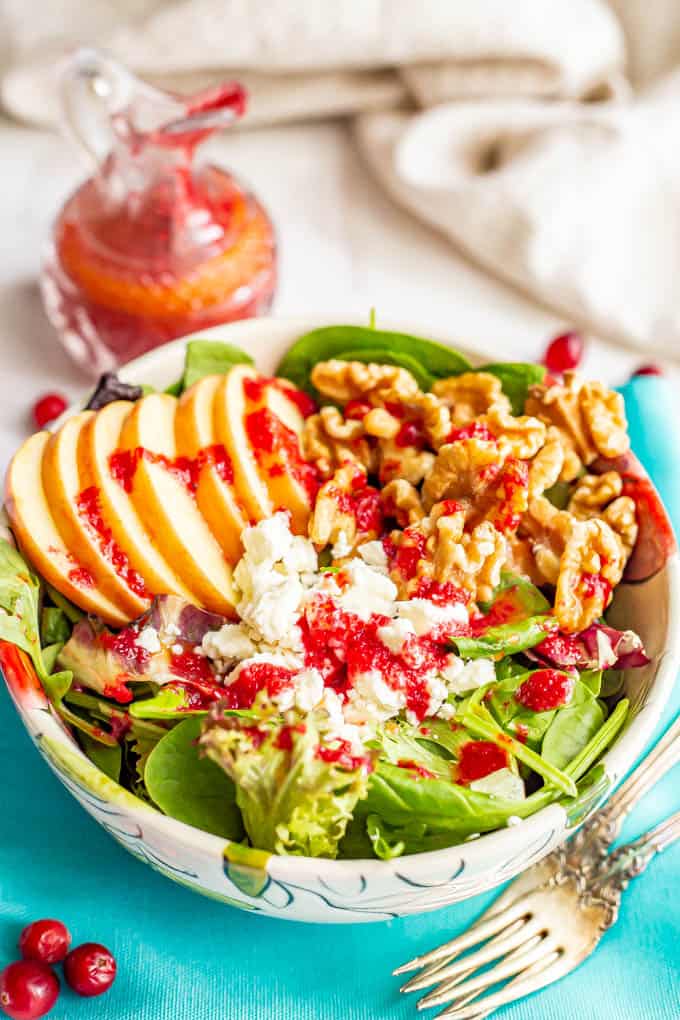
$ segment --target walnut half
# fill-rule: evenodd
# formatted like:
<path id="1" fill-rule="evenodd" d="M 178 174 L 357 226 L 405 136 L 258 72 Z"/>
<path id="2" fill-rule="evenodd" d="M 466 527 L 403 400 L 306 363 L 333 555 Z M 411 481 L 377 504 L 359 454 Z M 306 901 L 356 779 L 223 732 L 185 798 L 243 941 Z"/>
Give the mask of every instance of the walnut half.
<path id="1" fill-rule="evenodd" d="M 574 521 L 560 560 L 559 573 L 556 589 L 554 613 L 562 630 L 568 633 L 576 633 L 585 629 L 599 617 L 610 603 L 613 589 L 621 580 L 626 558 L 621 541 L 605 521 L 594 518 L 587 521 Z"/>

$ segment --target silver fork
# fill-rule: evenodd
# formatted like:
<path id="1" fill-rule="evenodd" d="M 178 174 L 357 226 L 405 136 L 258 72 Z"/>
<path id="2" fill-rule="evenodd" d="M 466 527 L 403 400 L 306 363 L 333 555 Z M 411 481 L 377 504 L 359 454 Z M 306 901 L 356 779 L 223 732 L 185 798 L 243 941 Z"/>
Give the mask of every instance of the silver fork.
<path id="1" fill-rule="evenodd" d="M 680 760 L 680 717 L 601 810 L 585 823 L 572 840 L 518 877 L 489 909 L 462 935 L 394 970 L 394 975 L 421 970 L 401 987 L 402 993 L 436 987 L 417 1002 L 419 1010 L 452 1002 L 439 1016 L 457 1020 L 480 1020 L 501 1006 L 522 998 L 568 974 L 593 952 L 604 932 L 616 922 L 621 895 L 631 879 L 642 872 L 653 857 L 680 837 L 680 811 L 636 840 L 607 854 L 629 812 L 658 780 Z"/>

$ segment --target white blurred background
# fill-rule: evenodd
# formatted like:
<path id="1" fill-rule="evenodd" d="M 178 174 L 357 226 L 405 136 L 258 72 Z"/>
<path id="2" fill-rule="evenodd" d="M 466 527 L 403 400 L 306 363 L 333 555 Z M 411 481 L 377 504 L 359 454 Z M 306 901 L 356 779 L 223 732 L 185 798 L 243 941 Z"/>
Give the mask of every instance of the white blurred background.
<path id="1" fill-rule="evenodd" d="M 252 98 L 243 126 L 208 143 L 205 155 L 229 166 L 257 192 L 277 226 L 281 262 L 275 314 L 349 317 L 377 309 L 378 319 L 464 339 L 495 357 L 538 357 L 552 334 L 574 324 L 592 337 L 585 369 L 620 382 L 639 362 L 680 358 L 680 311 L 675 312 L 675 282 L 680 275 L 680 10 L 677 0 L 529 0 L 479 0 L 474 4 L 453 4 L 444 0 L 346 0 L 324 5 L 316 0 L 88 0 L 0 0 L 0 150 L 3 159 L 0 199 L 0 343 L 5 397 L 0 405 L 0 460 L 3 464 L 28 427 L 28 412 L 35 397 L 49 387 L 73 396 L 87 383 L 63 353 L 43 314 L 36 284 L 42 248 L 59 205 L 89 170 L 82 156 L 56 129 L 55 66 L 68 48 L 85 43 L 103 46 L 146 78 L 183 89 L 230 76 L 246 82 Z"/>

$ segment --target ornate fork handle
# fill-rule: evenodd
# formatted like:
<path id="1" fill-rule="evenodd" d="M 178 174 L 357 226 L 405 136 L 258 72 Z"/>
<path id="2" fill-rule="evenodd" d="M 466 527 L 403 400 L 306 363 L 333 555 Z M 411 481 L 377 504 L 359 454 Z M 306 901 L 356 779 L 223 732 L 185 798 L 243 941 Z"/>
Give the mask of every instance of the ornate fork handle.
<path id="1" fill-rule="evenodd" d="M 633 841 L 613 851 L 605 860 L 599 871 L 593 874 L 584 891 L 584 902 L 596 903 L 608 907 L 608 917 L 602 928 L 609 927 L 616 922 L 621 895 L 631 880 L 642 873 L 656 854 L 664 850 L 680 838 L 680 812 L 676 812 L 654 828 Z"/>
<path id="2" fill-rule="evenodd" d="M 603 808 L 598 811 L 560 851 L 562 856 L 562 868 L 565 874 L 586 879 L 601 868 L 608 849 L 618 836 L 624 821 L 633 808 L 668 770 L 680 761 L 680 715 L 652 750 L 623 783 Z M 614 853 L 612 860 L 617 859 Z"/>

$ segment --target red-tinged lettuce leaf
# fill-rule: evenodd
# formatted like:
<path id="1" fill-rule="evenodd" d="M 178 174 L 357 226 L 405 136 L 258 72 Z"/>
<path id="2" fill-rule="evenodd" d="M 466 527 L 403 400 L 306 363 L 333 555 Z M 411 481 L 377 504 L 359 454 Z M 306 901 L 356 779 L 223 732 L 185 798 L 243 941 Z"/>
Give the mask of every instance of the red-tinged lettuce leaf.
<path id="1" fill-rule="evenodd" d="M 592 669 L 597 670 L 616 669 L 620 670 L 647 665 L 650 660 L 645 651 L 641 639 L 632 631 L 620 631 L 605 624 L 595 623 L 578 635 L 553 634 L 531 650 L 530 657 L 560 668 Z"/>
<path id="2" fill-rule="evenodd" d="M 171 644 L 173 640 L 185 642 L 192 645 L 199 645 L 206 633 L 220 628 L 227 621 L 225 617 L 199 608 L 178 596 L 170 595 L 160 595 L 155 597 L 149 610 L 136 622 L 139 628 L 150 625 L 159 632 L 162 643 L 165 635 L 171 635 L 165 640 Z"/>
<path id="3" fill-rule="evenodd" d="M 141 683 L 172 684 L 189 689 L 189 695 L 177 699 L 177 711 L 198 707 L 199 702 L 216 700 L 221 693 L 205 659 L 196 655 L 193 650 L 207 632 L 219 628 L 225 621 L 223 617 L 206 612 L 175 596 L 162 595 L 156 598 L 148 612 L 120 631 L 114 632 L 90 618 L 83 618 L 75 626 L 69 640 L 61 650 L 57 661 L 61 667 L 72 671 L 76 683 L 125 705 L 133 700 L 131 685 Z M 151 628 L 158 639 L 156 650 L 150 651 L 138 637 L 147 628 Z M 168 716 L 169 701 L 165 698 L 163 718 Z"/>

